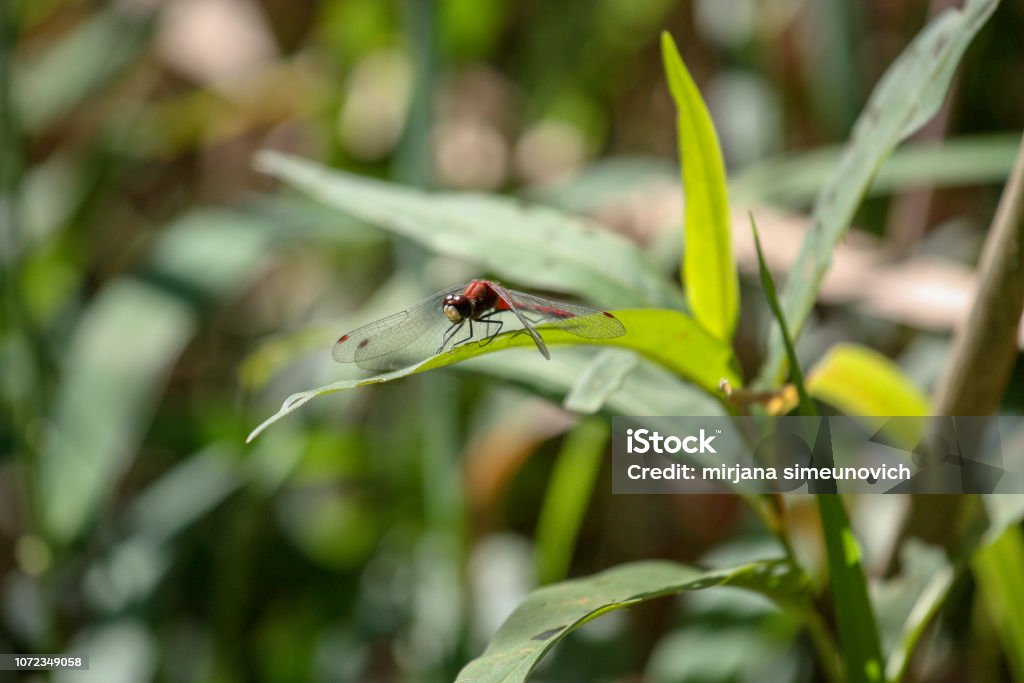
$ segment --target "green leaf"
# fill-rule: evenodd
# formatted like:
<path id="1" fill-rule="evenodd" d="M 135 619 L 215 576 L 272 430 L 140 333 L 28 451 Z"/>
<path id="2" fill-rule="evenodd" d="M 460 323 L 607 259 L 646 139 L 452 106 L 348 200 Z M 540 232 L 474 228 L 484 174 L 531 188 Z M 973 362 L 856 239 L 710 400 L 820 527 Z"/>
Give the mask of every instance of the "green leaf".
<path id="1" fill-rule="evenodd" d="M 662 56 L 670 90 L 677 109 L 677 125 L 685 204 L 684 234 L 685 238 L 682 272 L 688 302 L 696 320 L 718 338 L 727 341 L 731 340 L 737 319 L 739 306 L 738 279 L 731 243 L 728 198 L 724 167 L 714 126 L 698 90 L 683 62 L 670 35 L 662 32 Z"/>
<path id="2" fill-rule="evenodd" d="M 600 471 L 610 430 L 608 422 L 597 418 L 591 418 L 578 424 L 566 438 L 555 464 L 540 511 L 536 534 L 536 554 L 537 574 L 541 583 L 548 583 L 566 578 L 579 530 Z"/>
<path id="3" fill-rule="evenodd" d="M 625 376 L 621 388 L 607 396 L 606 408 L 614 414 L 636 416 L 683 415 L 723 416 L 729 414 L 720 400 L 695 386 L 681 380 L 664 367 L 641 358 L 637 367 Z M 553 363 L 536 353 L 521 353 L 479 357 L 462 364 L 459 368 L 488 375 L 512 383 L 520 384 L 535 393 L 545 394 L 557 398 L 565 395 L 593 365 L 593 354 L 582 348 L 567 347 L 559 352 Z"/>
<path id="4" fill-rule="evenodd" d="M 949 187 L 1003 182 L 1010 174 L 1020 143 L 1020 137 L 1017 133 L 962 136 L 939 141 L 911 142 L 896 150 L 882 165 L 870 186 L 868 195 L 882 195 L 915 187 Z M 730 194 L 736 203 L 762 202 L 798 206 L 810 203 L 833 173 L 841 158 L 842 148 L 829 146 L 766 160 L 743 170 L 729 183 Z"/>
<path id="5" fill-rule="evenodd" d="M 794 335 L 798 335 L 817 298 L 820 287 L 831 265 L 833 249 L 846 233 L 856 210 L 882 163 L 902 140 L 914 132 L 935 114 L 944 98 L 955 68 L 967 46 L 998 5 L 998 0 L 968 0 L 964 9 L 947 9 L 932 21 L 890 67 L 876 87 L 858 120 L 839 164 L 819 196 L 813 214 L 814 227 L 808 234 L 781 297 L 783 311 Z M 770 340 L 768 356 L 758 381 L 763 386 L 775 386 L 782 377 L 786 356 L 783 340 L 776 327 Z"/>
<path id="6" fill-rule="evenodd" d="M 786 604 L 802 605 L 808 596 L 807 576 L 785 560 L 771 560 L 728 569 L 705 571 L 666 561 L 646 561 L 623 565 L 592 576 L 552 585 L 533 592 L 503 624 L 482 656 L 469 663 L 459 674 L 456 683 L 517 683 L 525 680 L 541 659 L 559 641 L 581 625 L 605 613 L 667 595 L 725 585 L 746 588 L 769 596 Z"/>
<path id="7" fill-rule="evenodd" d="M 819 399 L 827 402 L 849 415 L 886 416 L 925 416 L 929 414 L 930 404 L 927 396 L 917 388 L 895 363 L 877 351 L 857 344 L 845 343 L 836 345 L 808 372 L 807 389 Z"/>
<path id="8" fill-rule="evenodd" d="M 606 349 L 593 358 L 592 363 L 579 378 L 562 404 L 567 410 L 584 414 L 592 414 L 600 410 L 610 396 L 620 388 L 625 378 L 637 365 L 639 360 L 634 352 L 618 349 Z"/>
<path id="9" fill-rule="evenodd" d="M 1024 533 L 1018 525 L 1008 528 L 994 541 L 976 552 L 971 563 L 986 608 L 995 626 L 1015 680 L 1024 680 L 1024 596 L 1020 589 L 1024 582 Z"/>
<path id="10" fill-rule="evenodd" d="M 336 209 L 420 243 L 432 251 L 472 261 L 500 277 L 535 288 L 569 292 L 604 307 L 653 306 L 683 309 L 682 293 L 661 277 L 656 265 L 633 244 L 618 235 L 550 208 L 527 204 L 510 198 L 466 193 L 425 193 L 411 188 L 336 171 L 302 159 L 264 151 L 258 158 L 258 167 L 303 192 Z"/>
<path id="11" fill-rule="evenodd" d="M 927 396 L 917 388 L 895 363 L 876 351 L 856 344 L 845 343 L 834 346 L 808 373 L 807 388 L 810 394 L 849 415 L 871 418 L 891 416 L 924 417 L 930 414 L 930 402 Z M 926 423 L 922 421 L 902 420 L 891 422 L 876 420 L 877 427 L 886 429 L 890 437 L 911 448 L 920 442 Z"/>
<path id="12" fill-rule="evenodd" d="M 548 346 L 568 344 L 614 346 L 636 351 L 702 388 L 714 396 L 722 378 L 739 387 L 741 381 L 734 367 L 731 349 L 712 337 L 685 314 L 675 311 L 651 309 L 618 311 L 614 313 L 627 329 L 626 335 L 611 339 L 585 339 L 559 329 L 542 326 L 537 328 Z M 367 378 L 346 380 L 289 396 L 278 412 L 259 425 L 246 440 L 250 442 L 269 426 L 319 396 L 347 389 L 395 380 L 414 374 L 442 367 L 501 350 L 519 347 L 535 348 L 534 343 L 527 335 L 509 331 L 485 346 L 467 344 L 433 357 L 416 365 Z"/>
<path id="13" fill-rule="evenodd" d="M 866 579 L 863 572 L 859 544 L 851 529 L 842 498 L 834 494 L 816 495 L 824 535 L 832 597 L 848 683 L 881 683 L 884 679 L 879 633 L 869 598 Z"/>
<path id="14" fill-rule="evenodd" d="M 794 384 L 799 398 L 798 411 L 800 415 L 812 416 L 817 414 L 817 409 L 809 397 L 804 382 L 803 377 L 785 318 L 779 303 L 773 279 L 765 261 L 754 217 L 750 214 L 751 225 L 758 261 L 760 278 L 767 302 L 776 321 L 780 328 L 790 366 Z"/>

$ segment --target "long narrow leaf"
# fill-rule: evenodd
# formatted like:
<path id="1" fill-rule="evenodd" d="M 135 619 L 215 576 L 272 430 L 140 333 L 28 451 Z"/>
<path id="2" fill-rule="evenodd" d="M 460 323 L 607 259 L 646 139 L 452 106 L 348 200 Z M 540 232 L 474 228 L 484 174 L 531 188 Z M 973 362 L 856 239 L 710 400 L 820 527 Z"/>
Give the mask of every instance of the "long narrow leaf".
<path id="1" fill-rule="evenodd" d="M 666 31 L 662 36 L 662 56 L 670 90 L 677 109 L 678 140 L 685 200 L 685 246 L 682 267 L 683 282 L 689 305 L 696 319 L 719 339 L 730 341 L 736 324 L 739 305 L 737 269 L 732 252 L 727 188 L 724 167 L 717 137 L 712 121 L 699 92 L 684 64 L 670 35 Z"/>
<path id="2" fill-rule="evenodd" d="M 767 266 L 761 246 L 759 235 L 753 215 L 750 214 L 751 225 L 758 261 L 760 278 L 766 299 L 780 329 L 790 366 L 794 384 L 799 398 L 799 414 L 807 416 L 816 414 L 816 409 L 807 392 L 787 323 L 779 303 L 773 278 Z"/>
<path id="3" fill-rule="evenodd" d="M 969 0 L 963 9 L 948 9 L 933 20 L 891 66 L 878 84 L 854 127 L 851 139 L 831 178 L 820 194 L 813 213 L 814 224 L 793 267 L 782 296 L 782 307 L 793 334 L 798 335 L 814 303 L 831 263 L 833 249 L 846 233 L 856 210 L 883 162 L 900 142 L 913 133 L 932 117 L 942 103 L 957 64 L 970 42 L 998 5 L 998 0 Z M 782 378 L 787 351 L 777 327 L 770 340 L 768 356 L 758 381 L 762 386 L 773 386 Z"/>
<path id="4" fill-rule="evenodd" d="M 536 533 L 536 561 L 538 577 L 543 584 L 564 579 L 569 568 L 581 524 L 591 498 L 609 435 L 608 422 L 597 418 L 591 418 L 580 423 L 568 436 L 558 456 L 542 505 Z"/>
<path id="5" fill-rule="evenodd" d="M 881 683 L 884 679 L 880 640 L 876 621 L 872 608 L 862 567 L 859 544 L 852 531 L 842 498 L 834 494 L 819 494 L 817 498 L 827 555 L 831 591 L 848 683 Z"/>

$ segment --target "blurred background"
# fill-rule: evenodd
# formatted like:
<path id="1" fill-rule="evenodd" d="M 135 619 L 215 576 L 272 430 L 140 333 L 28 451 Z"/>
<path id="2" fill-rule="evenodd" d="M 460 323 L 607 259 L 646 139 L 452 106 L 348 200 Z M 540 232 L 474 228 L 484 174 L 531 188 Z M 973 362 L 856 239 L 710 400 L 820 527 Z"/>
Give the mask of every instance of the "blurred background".
<path id="1" fill-rule="evenodd" d="M 282 150 L 346 170 L 424 188 L 507 193 L 591 216 L 649 249 L 671 277 L 681 216 L 674 111 L 663 77 L 658 33 L 671 31 L 711 110 L 727 160 L 735 217 L 756 206 L 770 265 L 784 273 L 809 226 L 806 213 L 876 81 L 922 26 L 952 1 L 541 0 L 17 0 L 3 3 L 0 72 L 2 325 L 0 347 L 0 652 L 86 652 L 93 671 L 53 676 L 54 681 L 448 681 L 481 650 L 506 615 L 537 585 L 636 559 L 662 557 L 711 565 L 771 553 L 766 533 L 734 497 L 612 497 L 603 462 L 607 417 L 577 418 L 559 406 L 563 394 L 542 383 L 455 368 L 321 399 L 245 446 L 246 434 L 292 393 L 346 376 L 328 352 L 337 335 L 481 273 L 285 191 L 253 168 L 259 149 Z M 942 111 L 884 169 L 858 216 L 799 349 L 810 360 L 839 340 L 858 340 L 895 359 L 925 392 L 931 389 L 945 357 L 951 326 L 967 312 L 979 246 L 1014 157 L 1024 117 L 1024 4 L 1006 1 L 971 45 Z M 756 599 L 722 590 L 609 615 L 572 636 L 550 656 L 537 681 L 816 680 L 813 658 L 794 619 Z M 756 262 L 738 222 L 737 255 L 747 275 L 737 349 L 748 378 L 757 370 L 769 321 L 756 282 Z M 928 680 L 961 680 L 971 644 L 950 634 L 935 648 L 924 670 L 948 672 Z M 860 516 L 870 568 L 885 570 L 893 536 L 874 516 Z M 1024 408 L 1024 368 L 1018 368 L 1004 409 Z M 795 529 L 815 539 L 814 511 L 795 505 Z"/>

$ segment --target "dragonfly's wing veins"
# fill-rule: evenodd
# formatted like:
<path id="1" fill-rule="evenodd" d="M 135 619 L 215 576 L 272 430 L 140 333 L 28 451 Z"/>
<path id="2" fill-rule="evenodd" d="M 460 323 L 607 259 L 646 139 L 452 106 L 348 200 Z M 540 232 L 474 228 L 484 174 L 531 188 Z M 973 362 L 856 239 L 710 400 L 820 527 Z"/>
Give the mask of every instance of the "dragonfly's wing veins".
<path id="1" fill-rule="evenodd" d="M 442 312 L 441 303 L 445 296 L 463 290 L 463 285 L 442 291 L 409 308 L 359 328 L 341 337 L 335 345 L 332 353 L 334 360 L 344 363 L 353 362 L 364 369 L 377 370 L 396 369 L 417 363 L 434 355 L 446 331 L 451 324 Z"/>
<path id="2" fill-rule="evenodd" d="M 341 337 L 333 349 L 334 360 L 344 363 L 354 362 L 361 368 L 378 371 L 399 369 L 419 363 L 437 354 L 464 344 L 476 342 L 484 343 L 494 335 L 494 328 L 484 320 L 466 320 L 455 329 L 442 310 L 442 302 L 446 295 L 464 293 L 469 285 L 463 284 L 434 294 L 414 306 L 359 328 Z M 503 324 L 498 330 L 504 333 L 528 333 L 544 357 L 551 358 L 547 347 L 535 327 L 546 326 L 557 328 L 583 338 L 602 339 L 618 337 L 626 333 L 623 324 L 609 313 L 584 306 L 544 298 L 505 288 L 493 282 L 487 283 L 507 306 L 491 312 L 487 319 L 500 320 Z"/>
<path id="3" fill-rule="evenodd" d="M 533 325 L 555 327 L 580 337 L 592 339 L 609 339 L 624 335 L 626 331 L 622 323 L 610 313 L 582 305 L 547 299 L 515 290 L 504 290 L 510 299 L 511 303 L 530 319 Z"/>

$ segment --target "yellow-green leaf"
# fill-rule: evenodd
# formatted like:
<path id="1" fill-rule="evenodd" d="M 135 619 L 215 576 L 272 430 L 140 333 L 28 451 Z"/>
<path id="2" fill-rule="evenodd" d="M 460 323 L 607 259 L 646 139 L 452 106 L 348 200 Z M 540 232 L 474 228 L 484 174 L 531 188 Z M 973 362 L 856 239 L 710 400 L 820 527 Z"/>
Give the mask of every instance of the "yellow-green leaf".
<path id="1" fill-rule="evenodd" d="M 669 88 L 677 109 L 677 129 L 685 204 L 684 230 L 685 244 L 682 266 L 682 275 L 689 306 L 697 321 L 719 339 L 729 341 L 735 328 L 738 311 L 738 278 L 732 251 L 726 178 L 717 136 L 712 121 L 699 92 L 683 62 L 670 35 L 662 33 L 662 54 Z"/>
<path id="2" fill-rule="evenodd" d="M 926 395 L 918 389 L 896 364 L 878 352 L 856 344 L 845 343 L 834 346 L 808 373 L 807 386 L 809 393 L 850 415 L 885 416 L 923 416 L 929 414 L 930 404 Z"/>
<path id="3" fill-rule="evenodd" d="M 879 418 L 891 416 L 928 416 L 930 409 L 930 401 L 911 381 L 896 364 L 878 352 L 856 344 L 838 344 L 809 371 L 806 385 L 809 394 L 839 409 L 847 415 Z M 887 424 L 886 428 L 892 437 L 905 444 L 917 444 L 926 422 L 922 421 L 900 421 Z M 884 422 L 879 420 L 877 426 L 882 427 Z"/>
<path id="4" fill-rule="evenodd" d="M 732 349 L 710 335 L 690 317 L 677 311 L 657 309 L 618 310 L 614 314 L 625 326 L 627 334 L 611 339 L 585 339 L 556 328 L 537 327 L 547 345 L 587 344 L 619 347 L 634 350 L 715 396 L 721 379 L 726 379 L 734 386 L 740 386 L 742 382 L 734 366 Z M 417 373 L 446 366 L 486 354 L 514 347 L 532 347 L 534 343 L 527 335 L 511 332 L 499 336 L 488 345 L 467 344 L 430 358 L 416 365 L 363 379 L 345 380 L 293 395 L 287 398 L 278 412 L 266 420 L 251 433 L 246 441 L 251 441 L 269 426 L 316 397 L 342 390 L 395 380 Z"/>

